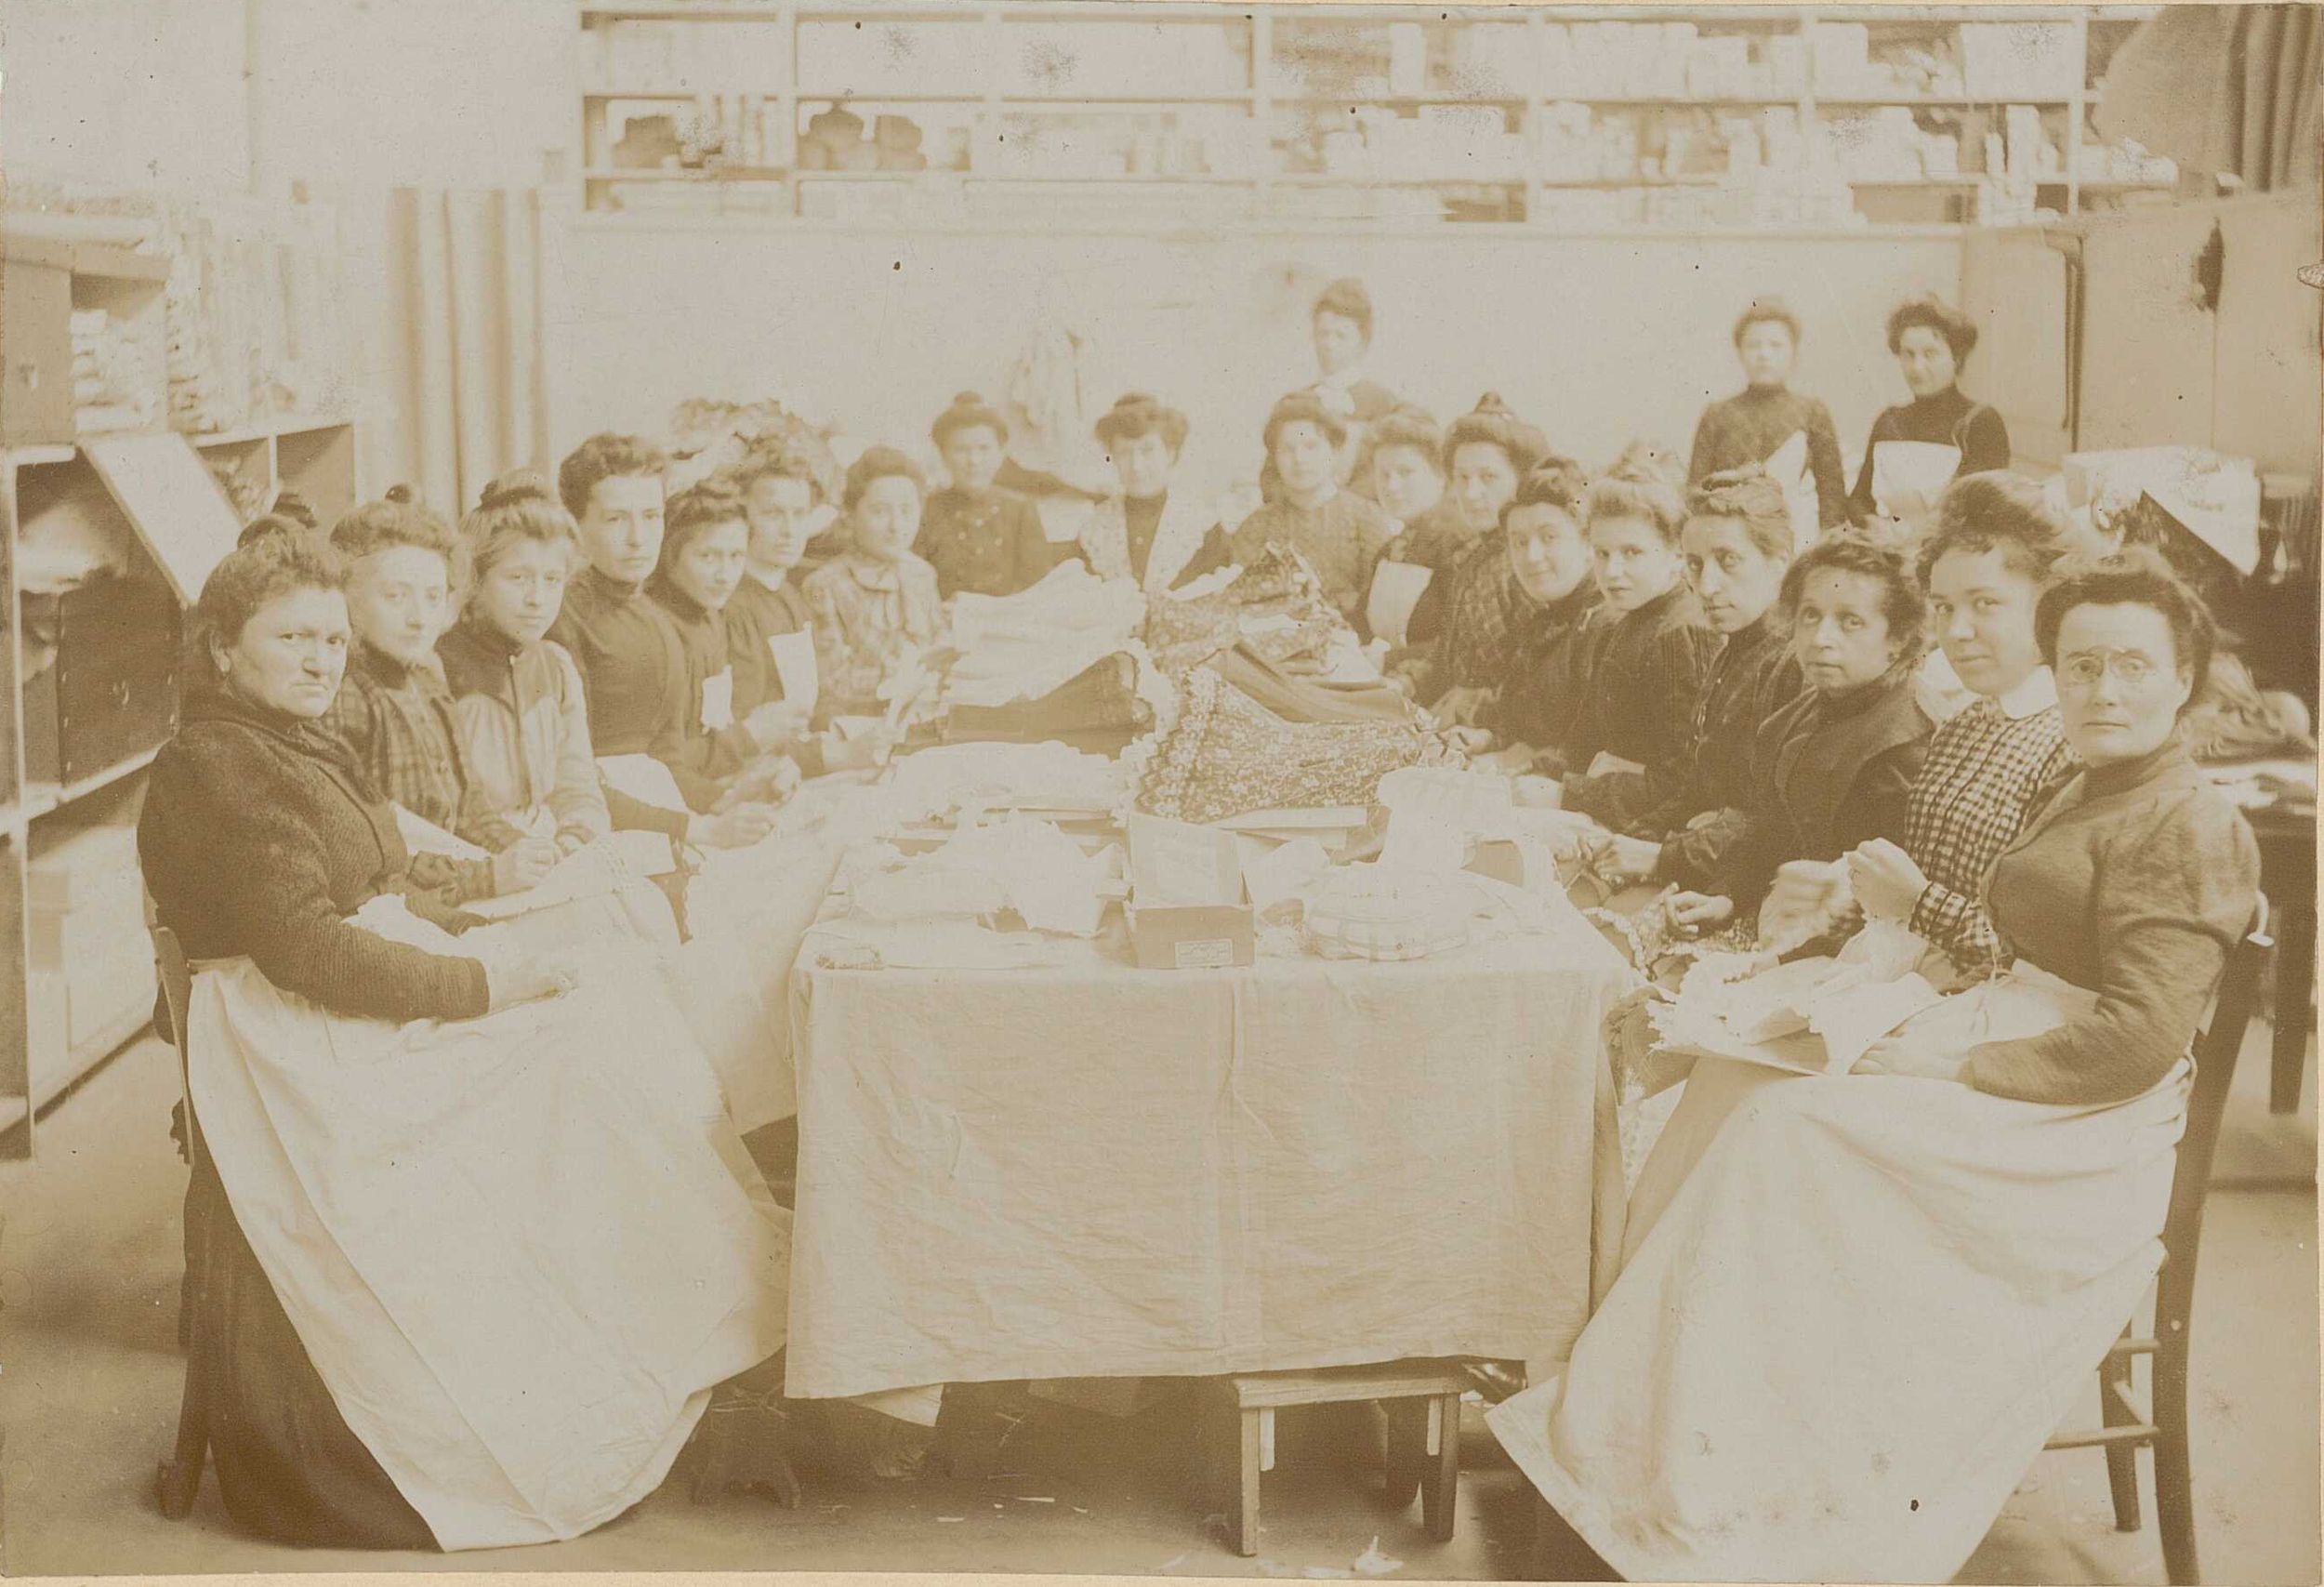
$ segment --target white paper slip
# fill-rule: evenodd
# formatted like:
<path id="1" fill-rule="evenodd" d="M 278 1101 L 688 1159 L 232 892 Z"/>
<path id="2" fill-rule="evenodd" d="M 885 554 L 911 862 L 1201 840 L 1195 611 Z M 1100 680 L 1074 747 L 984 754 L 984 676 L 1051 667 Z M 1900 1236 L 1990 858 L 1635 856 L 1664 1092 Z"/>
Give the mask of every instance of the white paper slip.
<path id="1" fill-rule="evenodd" d="M 1763 461 L 1766 471 L 1783 491 L 1791 522 L 1796 549 L 1803 550 L 1818 538 L 1820 531 L 1820 506 L 1810 469 L 1805 431 L 1795 430 Z"/>
<path id="2" fill-rule="evenodd" d="M 1609 751 L 1601 750 L 1591 760 L 1586 774 L 1591 777 L 1625 774 L 1643 774 L 1645 769 L 1638 763 L 1614 755 Z"/>
<path id="3" fill-rule="evenodd" d="M 812 715 L 819 695 L 819 675 L 812 630 L 801 630 L 792 633 L 769 636 L 766 643 L 779 681 L 784 702 Z"/>
<path id="4" fill-rule="evenodd" d="M 629 797 L 667 810 L 683 811 L 689 808 L 668 767 L 649 755 L 632 754 L 598 758 L 599 771 L 608 786 Z"/>
<path id="5" fill-rule="evenodd" d="M 400 804 L 392 806 L 405 847 L 414 854 L 438 854 L 464 860 L 482 860 L 490 858 L 487 851 L 420 817 Z"/>
<path id="6" fill-rule="evenodd" d="M 702 684 L 700 720 L 704 731 L 715 733 L 723 731 L 733 724 L 733 681 L 731 666 L 704 680 Z"/>
<path id="7" fill-rule="evenodd" d="M 1376 564 L 1366 605 L 1366 620 L 1373 635 L 1388 639 L 1393 645 L 1400 646 L 1406 642 L 1408 625 L 1413 611 L 1433 578 L 1433 570 L 1418 564 L 1383 561 Z"/>
<path id="8" fill-rule="evenodd" d="M 1140 907 L 1191 906 L 1232 906 L 1241 902 L 1243 884 L 1239 856 L 1233 835 L 1218 828 L 1131 813 L 1126 826 L 1133 893 Z"/>

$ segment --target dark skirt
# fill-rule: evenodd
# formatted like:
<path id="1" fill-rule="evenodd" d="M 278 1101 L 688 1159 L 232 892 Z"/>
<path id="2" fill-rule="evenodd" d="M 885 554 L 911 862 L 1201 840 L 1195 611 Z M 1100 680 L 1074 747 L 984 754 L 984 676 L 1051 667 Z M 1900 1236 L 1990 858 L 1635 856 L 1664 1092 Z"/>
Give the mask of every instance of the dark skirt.
<path id="1" fill-rule="evenodd" d="M 227 1512 L 238 1526 L 273 1541 L 309 1546 L 379 1550 L 436 1550 L 432 1532 L 342 1418 L 241 1230 L 213 1169 L 205 1161 L 193 1174 L 186 1208 L 190 1261 L 198 1264 L 195 1321 L 189 1346 L 195 1369 L 205 1373 L 212 1457 Z"/>

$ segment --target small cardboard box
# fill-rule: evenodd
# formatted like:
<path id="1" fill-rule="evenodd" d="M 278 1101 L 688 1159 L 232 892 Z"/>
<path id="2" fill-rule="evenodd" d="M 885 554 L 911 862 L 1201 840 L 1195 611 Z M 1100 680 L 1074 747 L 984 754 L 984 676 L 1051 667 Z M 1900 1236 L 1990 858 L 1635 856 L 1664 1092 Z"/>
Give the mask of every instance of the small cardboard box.
<path id="1" fill-rule="evenodd" d="M 1167 906 L 1140 908 L 1132 906 L 1127 911 L 1137 964 L 1143 970 L 1248 967 L 1255 961 L 1255 937 L 1252 912 L 1247 905 L 1227 906 Z"/>
<path id="2" fill-rule="evenodd" d="M 1252 965 L 1255 955 L 1253 912 L 1245 900 L 1239 853 L 1234 833 L 1218 828 L 1134 814 L 1126 824 L 1133 898 L 1127 911 L 1137 964 L 1143 969 L 1218 968 Z"/>

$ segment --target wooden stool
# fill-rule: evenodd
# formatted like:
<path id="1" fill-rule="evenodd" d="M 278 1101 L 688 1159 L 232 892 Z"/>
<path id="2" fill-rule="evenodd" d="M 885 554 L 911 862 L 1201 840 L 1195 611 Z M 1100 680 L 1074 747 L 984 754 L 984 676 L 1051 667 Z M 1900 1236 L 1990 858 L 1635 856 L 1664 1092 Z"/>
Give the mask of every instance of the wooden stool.
<path id="1" fill-rule="evenodd" d="M 1236 1375 L 1222 1381 L 1231 1403 L 1236 1457 L 1232 1462 L 1234 1496 L 1230 1511 L 1235 1551 L 1246 1558 L 1258 1554 L 1261 1472 L 1273 1466 L 1274 1412 L 1284 1407 L 1381 1402 L 1389 1419 L 1386 1492 L 1393 1503 L 1408 1504 L 1415 1487 L 1421 1490 L 1424 1521 L 1430 1537 L 1441 1541 L 1453 1537 L 1459 1459 L 1459 1406 L 1469 1382 L 1457 1362 L 1419 1360 L 1347 1368 Z"/>

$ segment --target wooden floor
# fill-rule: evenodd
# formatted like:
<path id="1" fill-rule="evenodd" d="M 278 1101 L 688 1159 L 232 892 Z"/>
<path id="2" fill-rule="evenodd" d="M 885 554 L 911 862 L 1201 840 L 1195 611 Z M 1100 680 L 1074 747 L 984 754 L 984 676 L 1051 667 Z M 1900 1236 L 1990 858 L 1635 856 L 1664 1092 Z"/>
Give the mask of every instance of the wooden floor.
<path id="1" fill-rule="evenodd" d="M 178 1199 L 184 1182 L 166 1134 L 172 1081 L 166 1050 L 149 1041 L 124 1052 L 44 1121 L 38 1161 L 0 1167 L 0 1572 L 31 1575 L 349 1569 L 878 1569 L 1297 1577 L 1499 1578 L 1523 1567 L 1531 1492 L 1483 1438 L 1472 1439 L 1454 1540 L 1431 1543 L 1418 1511 L 1384 1512 L 1341 1422 L 1282 1413 L 1258 1557 L 1240 1559 L 1225 1545 L 1221 1519 L 1187 1503 L 1183 1469 L 1194 1417 L 1173 1398 L 1126 1421 L 1044 1406 L 1014 1434 L 991 1481 L 841 1485 L 810 1473 L 804 1508 L 788 1513 L 745 1494 L 697 1510 L 676 1481 L 621 1522 L 569 1544 L 458 1556 L 299 1552 L 250 1541 L 229 1529 L 211 1483 L 189 1521 L 165 1522 L 150 1496 L 155 1462 L 168 1446 L 180 1377 L 174 1339 Z M 2318 1581 L 2314 1081 L 2299 1116 L 2266 1115 L 2265 1026 L 2255 1025 L 2229 1116 L 2206 1236 L 2194 1356 L 2197 1489 L 2206 1575 L 2214 1583 Z M 2155 1532 L 2113 1532 L 2102 1459 L 2087 1451 L 2039 1461 L 1963 1576 L 1993 1582 L 2153 1582 L 2162 1580 Z"/>

